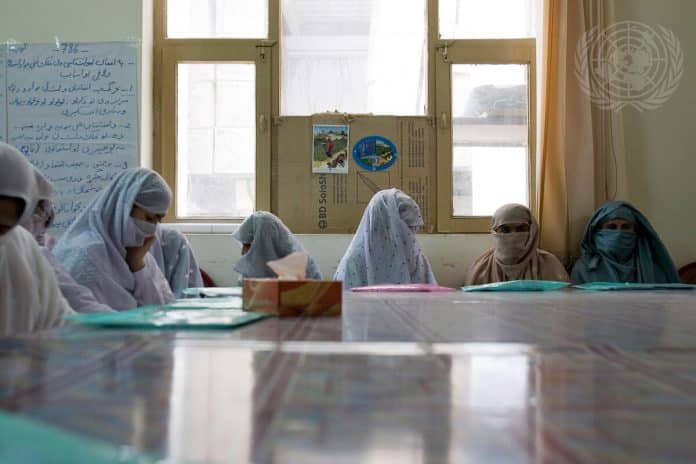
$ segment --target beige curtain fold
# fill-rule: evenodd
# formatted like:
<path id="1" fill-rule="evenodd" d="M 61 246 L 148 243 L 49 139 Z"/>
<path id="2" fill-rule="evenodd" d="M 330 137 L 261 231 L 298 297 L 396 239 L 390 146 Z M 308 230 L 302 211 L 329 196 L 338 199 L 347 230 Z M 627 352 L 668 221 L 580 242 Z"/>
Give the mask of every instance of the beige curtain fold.
<path id="1" fill-rule="evenodd" d="M 625 155 L 623 145 L 623 128 L 620 113 L 593 105 L 589 96 L 583 91 L 576 73 L 576 56 L 578 45 L 586 32 L 596 27 L 604 29 L 614 21 L 612 0 L 543 0 L 543 22 L 538 41 L 541 69 L 538 135 L 539 145 L 537 168 L 537 200 L 541 237 L 541 247 L 555 254 L 566 264 L 577 256 L 580 241 L 587 221 L 595 209 L 607 200 L 624 196 L 627 188 L 625 180 Z M 580 53 L 588 52 L 581 46 Z"/>

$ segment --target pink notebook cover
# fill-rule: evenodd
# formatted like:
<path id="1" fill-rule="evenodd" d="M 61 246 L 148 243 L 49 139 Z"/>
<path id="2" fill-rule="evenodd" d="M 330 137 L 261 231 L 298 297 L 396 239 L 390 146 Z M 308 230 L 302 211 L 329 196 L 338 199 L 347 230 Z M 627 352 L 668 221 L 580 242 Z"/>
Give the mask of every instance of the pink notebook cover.
<path id="1" fill-rule="evenodd" d="M 376 285 L 352 288 L 351 291 L 356 292 L 453 292 L 455 289 L 432 284 L 384 284 L 380 285 Z"/>

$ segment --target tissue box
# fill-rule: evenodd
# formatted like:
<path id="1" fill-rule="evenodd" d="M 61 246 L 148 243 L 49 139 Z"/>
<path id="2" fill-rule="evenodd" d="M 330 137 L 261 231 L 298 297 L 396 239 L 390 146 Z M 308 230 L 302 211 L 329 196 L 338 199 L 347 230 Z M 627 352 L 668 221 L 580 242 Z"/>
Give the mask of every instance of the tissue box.
<path id="1" fill-rule="evenodd" d="M 249 278 L 243 280 L 243 309 L 268 313 L 280 316 L 297 316 L 320 317 L 340 316 L 342 311 L 342 282 L 327 280 L 285 280 L 269 278 Z"/>

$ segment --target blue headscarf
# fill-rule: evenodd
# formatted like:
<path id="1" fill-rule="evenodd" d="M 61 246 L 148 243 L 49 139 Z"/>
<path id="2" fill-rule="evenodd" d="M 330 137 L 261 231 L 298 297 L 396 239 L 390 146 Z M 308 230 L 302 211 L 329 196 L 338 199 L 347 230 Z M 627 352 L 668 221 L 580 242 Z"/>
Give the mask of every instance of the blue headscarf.
<path id="1" fill-rule="evenodd" d="M 596 211 L 587 225 L 581 245 L 581 257 L 574 266 L 571 277 L 572 283 L 599 282 L 669 283 L 679 282 L 679 276 L 669 253 L 645 216 L 628 202 L 613 201 L 605 204 Z M 635 233 L 623 231 L 601 229 L 602 224 L 613 219 L 623 219 L 635 225 Z"/>
<path id="2" fill-rule="evenodd" d="M 65 232 L 54 249 L 54 255 L 77 282 L 87 287 L 97 295 L 104 295 L 105 301 L 99 301 L 117 310 L 134 308 L 137 304 L 132 294 L 135 287 L 135 279 L 125 259 L 126 247 L 142 245 L 143 241 L 131 216 L 132 207 L 136 205 L 153 214 L 166 214 L 171 198 L 171 191 L 162 177 L 154 171 L 144 168 L 127 169 L 118 174 L 90 203 Z M 154 267 L 158 266 L 149 252 L 145 260 L 152 260 Z"/>
<path id="3" fill-rule="evenodd" d="M 150 251 L 167 280 L 175 296 L 181 297 L 184 289 L 203 287 L 202 276 L 193 251 L 185 235 L 177 230 L 159 226 L 156 235 L 157 240 Z"/>
<path id="4" fill-rule="evenodd" d="M 276 277 L 275 273 L 265 264 L 269 261 L 278 260 L 294 252 L 305 252 L 304 248 L 287 227 L 278 217 L 269 212 L 258 211 L 247 217 L 232 237 L 241 245 L 250 244 L 250 249 L 239 259 L 234 268 L 240 275 L 240 279 L 244 277 Z M 307 261 L 306 277 L 310 279 L 322 279 L 321 273 L 311 255 Z"/>

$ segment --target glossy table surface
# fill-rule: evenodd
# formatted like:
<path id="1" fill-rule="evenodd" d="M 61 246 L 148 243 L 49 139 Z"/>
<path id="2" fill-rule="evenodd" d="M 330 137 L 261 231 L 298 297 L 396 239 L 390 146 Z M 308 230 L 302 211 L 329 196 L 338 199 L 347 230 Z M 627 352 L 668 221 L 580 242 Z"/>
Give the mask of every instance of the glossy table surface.
<path id="1" fill-rule="evenodd" d="M 563 291 L 550 293 L 344 294 L 344 317 L 331 319 L 269 319 L 232 331 L 154 331 L 110 330 L 71 326 L 26 337 L 0 339 L 0 408 L 81 436 L 121 446 L 174 462 L 345 463 L 563 463 L 606 462 L 611 463 L 696 462 L 696 326 L 696 291 L 599 293 Z"/>

